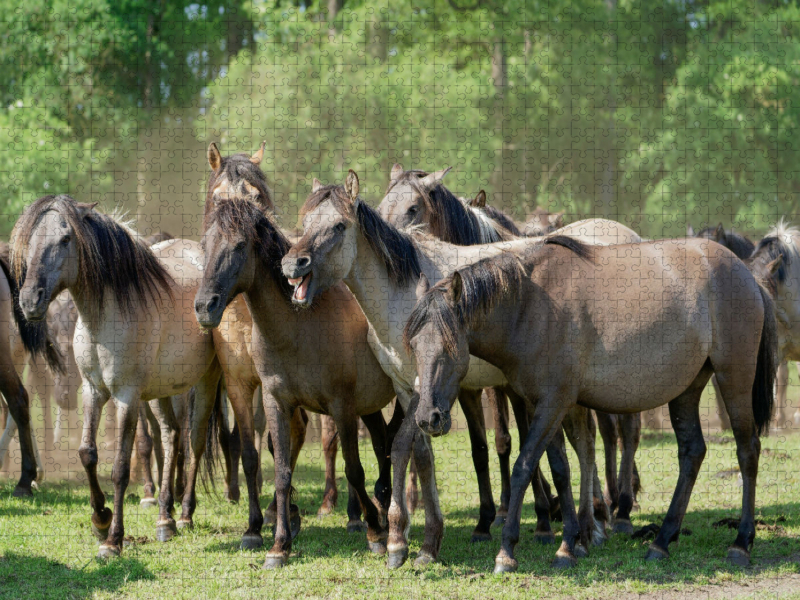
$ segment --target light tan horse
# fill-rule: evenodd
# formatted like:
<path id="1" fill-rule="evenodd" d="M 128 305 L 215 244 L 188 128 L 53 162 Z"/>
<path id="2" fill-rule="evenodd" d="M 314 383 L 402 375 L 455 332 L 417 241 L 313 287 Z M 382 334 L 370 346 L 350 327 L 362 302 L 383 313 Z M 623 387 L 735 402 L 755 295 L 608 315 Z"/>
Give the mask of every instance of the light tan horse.
<path id="1" fill-rule="evenodd" d="M 220 370 L 211 337 L 202 332 L 193 317 L 193 301 L 202 271 L 202 254 L 198 243 L 173 239 L 149 249 L 130 229 L 112 217 L 95 211 L 93 205 L 81 204 L 63 195 L 42 197 L 27 208 L 15 226 L 12 236 L 12 263 L 14 275 L 20 283 L 20 304 L 27 320 L 43 320 L 52 299 L 66 289 L 70 291 L 79 314 L 73 344 L 75 357 L 83 378 L 84 430 L 79 454 L 89 479 L 93 531 L 101 542 L 99 557 L 119 556 L 122 547 L 124 494 L 130 478 L 130 462 L 141 400 L 159 399 L 152 407 L 161 425 L 165 456 L 159 503 L 158 539 L 168 539 L 175 531 L 172 482 L 174 477 L 178 425 L 169 398 L 195 387 L 196 401 L 192 426 L 192 443 L 202 434 L 218 389 Z M 105 506 L 105 497 L 98 482 L 96 438 L 101 409 L 112 398 L 117 408 L 117 445 L 112 479 L 114 483 L 114 513 Z M 190 455 L 188 494 L 184 495 L 184 517 L 195 481 L 198 461 Z"/>

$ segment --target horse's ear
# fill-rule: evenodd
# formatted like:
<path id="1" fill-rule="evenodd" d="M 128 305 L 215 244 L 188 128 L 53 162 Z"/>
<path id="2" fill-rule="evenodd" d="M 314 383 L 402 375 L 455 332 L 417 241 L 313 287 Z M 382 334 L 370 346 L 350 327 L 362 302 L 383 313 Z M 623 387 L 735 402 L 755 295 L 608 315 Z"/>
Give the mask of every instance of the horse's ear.
<path id="1" fill-rule="evenodd" d="M 474 199 L 470 202 L 470 206 L 478 208 L 485 208 L 487 201 L 486 194 L 484 190 L 480 190 Z"/>
<path id="2" fill-rule="evenodd" d="M 397 181 L 404 171 L 402 165 L 399 163 L 395 163 L 392 168 L 390 174 L 390 178 L 391 182 Z"/>
<path id="3" fill-rule="evenodd" d="M 420 184 L 424 187 L 428 188 L 432 187 L 441 181 L 444 177 L 453 167 L 448 167 L 444 169 L 436 172 L 434 172 L 429 174 L 420 180 Z"/>
<path id="4" fill-rule="evenodd" d="M 358 198 L 359 192 L 359 180 L 357 174 L 350 168 L 345 183 L 345 190 L 350 200 L 354 202 Z"/>
<path id="5" fill-rule="evenodd" d="M 690 223 L 687 223 L 686 232 L 686 236 L 689 237 L 695 237 L 695 231 L 693 227 Z"/>
<path id="6" fill-rule="evenodd" d="M 563 227 L 563 217 L 566 211 L 559 211 L 561 212 L 551 214 L 547 217 L 550 225 L 558 227 L 558 228 Z"/>
<path id="7" fill-rule="evenodd" d="M 262 161 L 264 153 L 266 142 L 262 141 L 261 145 L 258 151 L 250 157 L 250 162 L 256 165 L 260 165 Z"/>
<path id="8" fill-rule="evenodd" d="M 723 243 L 726 239 L 726 234 L 722 223 L 720 223 L 715 231 L 714 237 L 714 241 L 719 243 Z"/>
<path id="9" fill-rule="evenodd" d="M 207 153 L 208 161 L 210 167 L 212 171 L 216 172 L 220 168 L 222 161 L 222 157 L 220 152 L 215 142 L 213 142 L 209 145 Z"/>
<path id="10" fill-rule="evenodd" d="M 93 203 L 76 203 L 76 207 L 79 215 L 81 219 L 82 219 L 89 215 L 94 209 L 98 205 L 98 201 Z"/>
<path id="11" fill-rule="evenodd" d="M 416 296 L 417 300 L 421 300 L 424 295 L 428 292 L 430 288 L 430 284 L 428 279 L 424 273 L 421 273 L 416 288 Z"/>
<path id="12" fill-rule="evenodd" d="M 312 193 L 317 191 L 323 187 L 323 184 L 318 178 L 314 177 L 312 181 Z"/>
<path id="13" fill-rule="evenodd" d="M 767 271 L 771 276 L 775 274 L 782 265 L 783 263 L 783 255 L 781 254 L 767 265 Z"/>
<path id="14" fill-rule="evenodd" d="M 450 284 L 448 290 L 447 297 L 452 306 L 456 306 L 460 302 L 463 291 L 463 282 L 460 274 L 457 271 L 452 274 Z"/>

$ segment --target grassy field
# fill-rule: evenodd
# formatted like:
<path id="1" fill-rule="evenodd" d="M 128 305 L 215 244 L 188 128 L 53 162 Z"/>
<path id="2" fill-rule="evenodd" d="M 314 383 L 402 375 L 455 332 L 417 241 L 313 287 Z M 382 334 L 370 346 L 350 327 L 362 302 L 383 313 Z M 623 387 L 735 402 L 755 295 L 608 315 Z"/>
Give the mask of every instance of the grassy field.
<path id="1" fill-rule="evenodd" d="M 88 492 L 83 484 L 47 481 L 31 501 L 10 498 L 14 482 L 4 479 L 0 485 L 0 598 L 207 598 L 223 597 L 246 598 L 482 598 L 628 598 L 647 592 L 664 597 L 724 597 L 769 593 L 774 597 L 800 597 L 800 475 L 795 463 L 800 455 L 800 434 L 774 434 L 763 440 L 757 516 L 764 521 L 757 534 L 752 567 L 744 570 L 726 565 L 725 551 L 735 532 L 711 527 L 716 520 L 739 514 L 740 492 L 737 473 L 725 473 L 735 466 L 735 445 L 729 435 L 710 434 L 708 452 L 684 525 L 692 532 L 671 546 L 672 558 L 659 564 L 644 563 L 645 542 L 616 537 L 568 572 L 556 572 L 548 566 L 556 548 L 533 544 L 534 519 L 531 496 L 523 512 L 523 536 L 517 550 L 521 572 L 500 578 L 491 574 L 501 531 L 495 530 L 493 542 L 474 545 L 468 541 L 478 513 L 478 498 L 466 433 L 460 431 L 435 442 L 442 507 L 447 521 L 440 563 L 421 571 L 408 564 L 398 571 L 387 572 L 384 559 L 367 552 L 364 535 L 346 534 L 345 497 L 334 515 L 320 521 L 315 515 L 322 489 L 323 475 L 317 444 L 306 444 L 297 477 L 298 502 L 304 514 L 303 529 L 294 545 L 290 566 L 276 573 L 261 570 L 264 552 L 240 552 L 238 539 L 246 523 L 246 503 L 231 506 L 220 497 L 201 494 L 195 529 L 163 545 L 154 540 L 155 511 L 139 507 L 140 485 L 131 486 L 126 506 L 126 534 L 136 539 L 120 559 L 107 563 L 95 559 L 97 544 L 90 531 Z M 637 458 L 645 489 L 633 519 L 635 527 L 663 519 L 677 476 L 677 452 L 673 434 L 647 431 Z M 423 514 L 414 514 L 411 538 L 412 559 L 421 542 Z M 268 479 L 261 502 L 265 506 L 272 488 Z M 374 461 L 367 460 L 369 478 L 375 479 Z M 106 471 L 103 489 L 113 489 Z M 271 468 L 271 458 L 263 459 L 267 474 Z M 577 493 L 577 469 L 573 469 L 573 481 Z M 494 481 L 496 497 L 499 493 L 499 481 Z M 80 470 L 77 459 L 70 468 Z M 368 442 L 362 442 L 363 456 Z"/>

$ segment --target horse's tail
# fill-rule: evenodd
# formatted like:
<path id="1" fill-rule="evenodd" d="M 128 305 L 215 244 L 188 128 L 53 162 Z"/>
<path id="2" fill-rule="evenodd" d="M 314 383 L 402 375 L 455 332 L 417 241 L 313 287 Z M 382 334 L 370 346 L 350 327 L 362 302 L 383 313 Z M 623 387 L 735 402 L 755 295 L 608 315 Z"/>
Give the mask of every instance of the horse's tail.
<path id="1" fill-rule="evenodd" d="M 222 391 L 223 387 L 223 381 L 220 377 L 216 390 L 213 408 L 210 415 L 206 431 L 205 448 L 203 459 L 203 469 L 201 469 L 201 481 L 205 492 L 209 494 L 209 487 L 216 495 L 215 476 L 215 472 L 216 466 L 219 461 L 219 452 L 220 448 L 219 439 L 220 435 L 230 435 L 227 429 L 226 423 L 222 413 L 225 407 L 225 396 Z"/>
<path id="2" fill-rule="evenodd" d="M 0 266 L 8 282 L 11 291 L 14 320 L 25 349 L 35 361 L 37 357 L 42 356 L 47 364 L 54 373 L 66 374 L 64 359 L 57 344 L 51 336 L 50 330 L 45 319 L 38 322 L 31 322 L 26 319 L 19 303 L 19 287 L 16 279 L 12 276 L 8 246 L 4 244 L 0 248 Z"/>
<path id="3" fill-rule="evenodd" d="M 755 379 L 753 383 L 752 396 L 752 404 L 754 417 L 758 435 L 760 436 L 768 432 L 774 409 L 774 386 L 778 361 L 778 338 L 774 302 L 768 292 L 759 283 L 759 288 L 764 306 L 764 319 L 758 354 Z"/>

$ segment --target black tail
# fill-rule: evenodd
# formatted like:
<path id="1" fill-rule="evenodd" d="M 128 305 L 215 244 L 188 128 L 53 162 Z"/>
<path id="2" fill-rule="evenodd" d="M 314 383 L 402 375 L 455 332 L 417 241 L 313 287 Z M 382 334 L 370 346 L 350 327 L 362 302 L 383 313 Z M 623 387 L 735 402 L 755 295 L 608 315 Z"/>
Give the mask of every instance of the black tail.
<path id="1" fill-rule="evenodd" d="M 219 460 L 219 452 L 220 446 L 218 440 L 221 428 L 227 434 L 227 429 L 222 415 L 222 411 L 225 406 L 225 396 L 222 390 L 223 382 L 221 377 L 217 387 L 215 397 L 214 406 L 209 419 L 206 433 L 205 448 L 203 459 L 203 467 L 200 471 L 201 481 L 203 488 L 206 493 L 212 492 L 216 496 L 215 475 L 215 470 Z"/>
<path id="2" fill-rule="evenodd" d="M 759 287 L 764 305 L 764 320 L 758 355 L 756 373 L 752 393 L 752 404 L 754 417 L 758 435 L 764 435 L 768 432 L 774 409 L 774 387 L 776 372 L 778 365 L 778 338 L 774 302 L 766 290 L 760 284 Z"/>
<path id="3" fill-rule="evenodd" d="M 19 331 L 22 342 L 25 349 L 35 361 L 37 357 L 42 356 L 53 372 L 61 374 L 66 374 L 64 359 L 57 345 L 51 337 L 49 329 L 45 320 L 38 322 L 31 322 L 26 319 L 19 303 L 19 286 L 11 271 L 8 245 L 4 244 L 0 248 L 0 267 L 8 281 L 12 297 L 13 312 L 14 320 Z"/>

